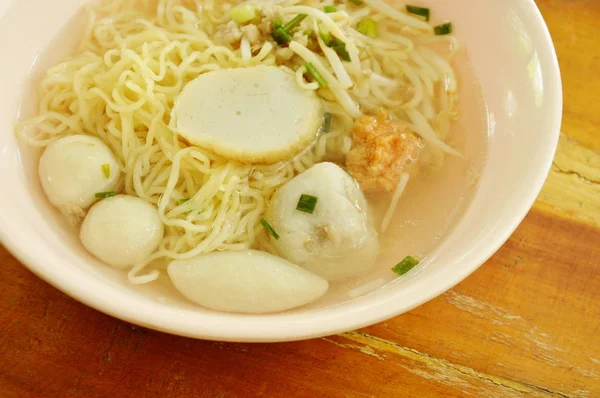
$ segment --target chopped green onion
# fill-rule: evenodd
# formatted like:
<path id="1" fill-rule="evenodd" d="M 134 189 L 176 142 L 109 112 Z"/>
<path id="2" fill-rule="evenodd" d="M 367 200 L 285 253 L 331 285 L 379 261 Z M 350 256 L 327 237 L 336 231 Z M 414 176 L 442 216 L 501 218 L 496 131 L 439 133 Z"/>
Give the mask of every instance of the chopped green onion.
<path id="1" fill-rule="evenodd" d="M 272 37 L 277 44 L 281 45 L 286 44 L 292 41 L 292 36 L 281 27 L 275 29 L 272 33 Z"/>
<path id="2" fill-rule="evenodd" d="M 271 236 L 277 240 L 280 238 L 278 234 L 277 233 L 263 217 L 262 219 L 261 217 L 260 222 L 265 229 Z"/>
<path id="3" fill-rule="evenodd" d="M 95 197 L 98 198 L 106 198 L 115 196 L 115 192 L 113 191 L 108 191 L 106 192 L 99 192 L 95 194 Z"/>
<path id="4" fill-rule="evenodd" d="M 300 14 L 295 17 L 282 28 L 287 32 L 290 33 L 292 29 L 293 29 L 303 21 L 308 15 L 306 14 Z"/>
<path id="5" fill-rule="evenodd" d="M 106 179 L 109 179 L 111 175 L 110 164 L 103 164 L 101 167 L 102 172 Z"/>
<path id="6" fill-rule="evenodd" d="M 318 200 L 318 197 L 312 196 L 313 195 L 302 194 L 298 202 L 296 209 L 303 212 L 311 214 L 313 214 L 315 208 Z"/>
<path id="7" fill-rule="evenodd" d="M 299 14 L 290 21 L 284 26 L 281 20 L 277 20 L 274 25 L 274 29 L 271 34 L 272 37 L 277 44 L 282 45 L 286 44 L 292 41 L 291 31 L 305 19 L 309 15 L 305 14 Z"/>
<path id="8" fill-rule="evenodd" d="M 333 13 L 337 12 L 337 9 L 333 6 L 329 5 L 325 5 L 327 6 L 324 6 L 324 12 L 327 13 Z"/>
<path id="9" fill-rule="evenodd" d="M 430 20 L 430 9 L 411 5 L 406 5 L 406 9 L 409 13 L 417 15 L 425 18 L 426 22 Z"/>
<path id="10" fill-rule="evenodd" d="M 392 268 L 392 271 L 399 275 L 403 275 L 407 273 L 417 265 L 420 264 L 418 260 L 411 256 L 406 256 L 402 261 Z"/>
<path id="11" fill-rule="evenodd" d="M 237 23 L 241 25 L 246 23 L 258 17 L 257 9 L 252 5 L 243 5 L 232 8 L 229 12 L 230 17 Z"/>
<path id="12" fill-rule="evenodd" d="M 179 200 L 179 204 L 183 204 L 189 201 L 191 199 L 187 198 L 184 198 Z"/>
<path id="13" fill-rule="evenodd" d="M 448 22 L 434 27 L 435 36 L 436 35 L 446 35 L 452 33 L 453 28 L 452 27 L 452 22 Z"/>
<path id="14" fill-rule="evenodd" d="M 309 37 L 313 36 L 314 32 L 314 30 L 312 29 L 307 29 L 303 32 L 305 33 L 303 34 Z"/>
<path id="15" fill-rule="evenodd" d="M 344 61 L 349 62 L 351 61 L 350 55 L 346 49 L 346 44 L 342 41 L 335 37 L 333 37 L 329 42 L 328 46 L 334 50 Z"/>
<path id="16" fill-rule="evenodd" d="M 325 44 L 326 45 L 331 48 L 345 61 L 350 62 L 351 60 L 350 56 L 346 48 L 346 44 L 342 41 L 337 38 L 332 36 L 329 30 L 325 24 L 320 23 L 318 24 L 319 30 L 319 35 Z"/>
<path id="17" fill-rule="evenodd" d="M 350 0 L 350 2 L 356 5 L 361 5 L 363 4 L 363 0 Z"/>
<path id="18" fill-rule="evenodd" d="M 332 117 L 331 113 L 325 113 L 324 116 L 324 121 L 322 127 L 321 132 L 326 133 L 328 133 L 330 130 Z"/>
<path id="19" fill-rule="evenodd" d="M 305 63 L 304 66 L 313 79 L 318 83 L 320 87 L 325 87 L 327 86 L 327 82 L 323 77 L 318 71 L 312 63 Z"/>
<path id="20" fill-rule="evenodd" d="M 356 30 L 362 34 L 369 37 L 374 38 L 378 37 L 377 26 L 375 22 L 372 18 L 367 17 L 359 21 L 356 26 Z"/>
<path id="21" fill-rule="evenodd" d="M 330 45 L 329 44 L 331 40 L 331 34 L 328 27 L 324 24 L 320 22 L 318 23 L 319 35 L 326 45 Z"/>

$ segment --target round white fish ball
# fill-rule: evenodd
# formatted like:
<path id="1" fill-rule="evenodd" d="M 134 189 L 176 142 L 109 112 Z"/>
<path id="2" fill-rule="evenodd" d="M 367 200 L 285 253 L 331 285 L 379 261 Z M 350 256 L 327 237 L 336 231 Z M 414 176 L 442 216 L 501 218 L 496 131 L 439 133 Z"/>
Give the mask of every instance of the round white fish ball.
<path id="1" fill-rule="evenodd" d="M 379 250 L 378 237 L 367 212 L 367 200 L 353 178 L 336 164 L 326 162 L 315 165 L 308 170 L 289 181 L 277 190 L 269 206 L 267 218 L 281 239 L 272 241 L 279 253 L 288 260 L 329 281 L 335 281 L 362 274 L 371 269 L 375 262 Z M 298 201 L 303 194 L 310 195 L 318 198 L 313 214 L 297 210 Z"/>
<path id="2" fill-rule="evenodd" d="M 58 140 L 48 146 L 41 157 L 39 165 L 39 174 L 42 186 L 50 202 L 66 215 L 84 215 L 83 211 L 99 199 L 94 195 L 101 192 L 113 191 L 117 186 L 121 173 L 119 165 L 115 156 L 107 145 L 100 138 L 84 135 L 73 135 Z M 108 168 L 109 176 L 106 172 L 104 168 Z"/>
<path id="3" fill-rule="evenodd" d="M 92 206 L 82 224 L 80 232 L 80 238 L 85 248 L 99 259 L 110 265 L 120 268 L 131 266 L 144 260 L 156 250 L 164 235 L 164 227 L 154 206 L 139 198 L 125 195 L 117 195 L 117 196 L 105 199 Z"/>

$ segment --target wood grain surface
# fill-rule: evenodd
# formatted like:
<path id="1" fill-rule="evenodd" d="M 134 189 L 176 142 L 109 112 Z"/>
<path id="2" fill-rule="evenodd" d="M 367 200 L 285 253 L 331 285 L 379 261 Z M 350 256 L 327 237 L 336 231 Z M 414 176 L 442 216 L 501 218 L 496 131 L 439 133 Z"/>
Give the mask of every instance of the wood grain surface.
<path id="1" fill-rule="evenodd" d="M 122 322 L 79 304 L 34 276 L 5 250 L 0 247 L 0 397 L 207 397 L 221 398 L 261 396 L 272 397 L 600 397 L 600 101 L 600 0 L 537 0 L 548 23 L 556 45 L 563 76 L 565 101 L 563 134 L 551 174 L 534 208 L 504 247 L 468 279 L 444 295 L 408 313 L 372 327 L 338 336 L 301 342 L 277 344 L 235 344 L 199 341 L 151 331 Z"/>

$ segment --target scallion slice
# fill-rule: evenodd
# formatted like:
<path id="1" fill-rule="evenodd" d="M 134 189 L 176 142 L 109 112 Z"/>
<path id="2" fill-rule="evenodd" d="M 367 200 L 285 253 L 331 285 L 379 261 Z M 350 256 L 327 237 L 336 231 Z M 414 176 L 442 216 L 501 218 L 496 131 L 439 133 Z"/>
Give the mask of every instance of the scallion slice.
<path id="1" fill-rule="evenodd" d="M 420 264 L 418 260 L 411 256 L 406 256 L 402 261 L 392 268 L 393 272 L 399 275 L 403 275 L 407 273 L 417 265 Z"/>
<path id="2" fill-rule="evenodd" d="M 333 6 L 329 5 L 325 5 L 327 6 L 324 6 L 324 12 L 327 13 L 332 13 L 337 12 L 337 9 Z"/>
<path id="3" fill-rule="evenodd" d="M 366 18 L 362 19 L 357 23 L 356 28 L 357 31 L 364 35 L 372 38 L 376 38 L 378 35 L 376 22 L 371 18 Z"/>
<path id="4" fill-rule="evenodd" d="M 326 25 L 320 22 L 319 22 L 318 26 L 319 30 L 319 36 L 327 46 L 333 49 L 343 60 L 348 62 L 351 61 L 350 56 L 346 48 L 346 44 L 342 41 L 337 38 L 332 36 L 330 31 Z"/>
<path id="5" fill-rule="evenodd" d="M 280 238 L 278 234 L 277 233 L 263 217 L 262 219 L 261 217 L 260 222 L 265 229 L 271 236 L 277 240 Z"/>
<path id="6" fill-rule="evenodd" d="M 309 62 L 309 63 L 304 64 L 304 66 L 313 79 L 318 83 L 320 87 L 325 87 L 327 86 L 327 82 L 323 77 L 318 71 L 313 64 Z"/>
<path id="7" fill-rule="evenodd" d="M 287 32 L 290 33 L 292 29 L 293 29 L 303 21 L 308 15 L 306 14 L 300 14 L 295 17 L 282 28 Z"/>
<path id="8" fill-rule="evenodd" d="M 103 164 L 101 167 L 102 172 L 106 179 L 109 179 L 111 175 L 111 173 L 110 164 Z"/>
<path id="9" fill-rule="evenodd" d="M 323 133 L 327 133 L 330 131 L 331 125 L 332 115 L 329 113 L 325 113 L 324 116 L 323 120 L 324 119 L 321 131 Z"/>
<path id="10" fill-rule="evenodd" d="M 360 5 L 359 6 L 363 4 L 363 0 L 348 0 L 352 3 L 356 5 Z"/>
<path id="11" fill-rule="evenodd" d="M 423 17 L 427 21 L 429 21 L 430 17 L 430 9 L 428 8 L 421 7 L 410 5 L 406 5 L 406 8 L 407 12 Z"/>
<path id="12" fill-rule="evenodd" d="M 241 25 L 246 23 L 258 17 L 258 13 L 256 7 L 252 5 L 243 5 L 232 8 L 229 12 L 230 17 L 238 24 Z"/>
<path id="13" fill-rule="evenodd" d="M 351 60 L 350 56 L 346 48 L 346 44 L 342 41 L 335 37 L 331 38 L 331 39 L 327 45 L 331 48 L 339 55 L 341 59 L 347 62 L 350 62 Z"/>
<path id="14" fill-rule="evenodd" d="M 447 22 L 445 23 L 434 27 L 435 36 L 436 35 L 446 35 L 452 33 L 453 28 L 451 22 Z"/>
<path id="15" fill-rule="evenodd" d="M 277 44 L 281 45 L 286 44 L 292 41 L 292 36 L 281 27 L 278 27 L 273 30 L 272 34 L 271 34 L 273 39 Z"/>
<path id="16" fill-rule="evenodd" d="M 306 14 L 299 14 L 291 20 L 286 24 L 284 26 L 281 20 L 277 20 L 274 25 L 274 28 L 271 34 L 272 37 L 277 44 L 282 45 L 286 44 L 292 41 L 292 36 L 291 31 L 303 21 L 308 15 Z"/>
<path id="17" fill-rule="evenodd" d="M 179 200 L 179 204 L 183 204 L 189 201 L 191 199 L 187 198 L 183 198 Z"/>
<path id="18" fill-rule="evenodd" d="M 95 194 L 95 197 L 98 198 L 104 198 L 113 197 L 115 196 L 115 192 L 113 191 L 109 191 L 105 192 L 99 192 Z"/>
<path id="19" fill-rule="evenodd" d="M 329 29 L 326 25 L 319 21 L 318 25 L 319 35 L 326 45 L 329 46 L 329 44 L 331 40 L 331 34 Z"/>
<path id="20" fill-rule="evenodd" d="M 312 196 L 313 195 L 302 194 L 299 199 L 296 209 L 303 212 L 311 214 L 313 214 L 314 211 L 318 200 L 318 197 Z"/>

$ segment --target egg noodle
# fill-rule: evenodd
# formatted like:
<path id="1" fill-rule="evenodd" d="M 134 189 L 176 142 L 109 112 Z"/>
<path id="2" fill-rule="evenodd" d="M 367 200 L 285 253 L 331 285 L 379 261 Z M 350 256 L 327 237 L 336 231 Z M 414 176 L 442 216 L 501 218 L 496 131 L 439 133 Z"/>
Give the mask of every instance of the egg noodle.
<path id="1" fill-rule="evenodd" d="M 258 247 L 269 250 L 268 238 L 259 222 L 274 191 L 297 174 L 326 159 L 341 159 L 352 147 L 351 129 L 354 121 L 364 113 L 383 109 L 396 120 L 407 125 L 425 140 L 427 150 L 439 160 L 446 153 L 457 153 L 445 143 L 453 113 L 457 83 L 449 59 L 458 47 L 453 36 L 435 36 L 431 25 L 420 18 L 404 12 L 404 6 L 395 8 L 380 0 L 367 0 L 360 6 L 344 2 L 335 4 L 337 12 L 323 13 L 324 2 L 305 0 L 222 2 L 214 0 L 162 0 L 158 1 L 110 0 L 93 5 L 88 9 L 89 23 L 79 50 L 66 61 L 48 70 L 41 84 L 37 116 L 19 125 L 16 132 L 29 144 L 44 147 L 64 136 L 83 133 L 99 137 L 110 147 L 118 159 L 123 173 L 122 191 L 156 205 L 165 228 L 165 236 L 156 252 L 129 271 L 131 283 L 145 283 L 158 278 L 157 264 L 163 259 L 185 259 L 217 250 L 241 250 Z M 186 84 L 201 74 L 224 68 L 241 68 L 256 65 L 280 65 L 295 73 L 298 83 L 307 90 L 316 90 L 332 119 L 330 131 L 319 135 L 316 141 L 295 159 L 271 165 L 251 165 L 229 160 L 201 148 L 189 145 L 170 129 L 170 113 L 176 99 Z M 265 33 L 254 43 L 245 34 L 230 44 L 226 36 L 239 29 L 231 19 L 229 9 L 241 4 L 255 4 L 263 16 L 275 15 L 285 22 L 299 14 L 308 14 L 289 46 L 279 46 Z M 322 25 L 346 45 L 351 61 L 345 62 L 318 37 L 319 51 L 310 50 L 304 30 L 318 31 Z M 367 16 L 377 23 L 378 37 L 368 37 L 355 29 L 357 22 Z M 327 88 L 307 79 L 306 62 L 311 62 L 327 82 Z M 444 54 L 433 49 L 442 47 Z M 150 271 L 142 272 L 150 264 Z"/>

